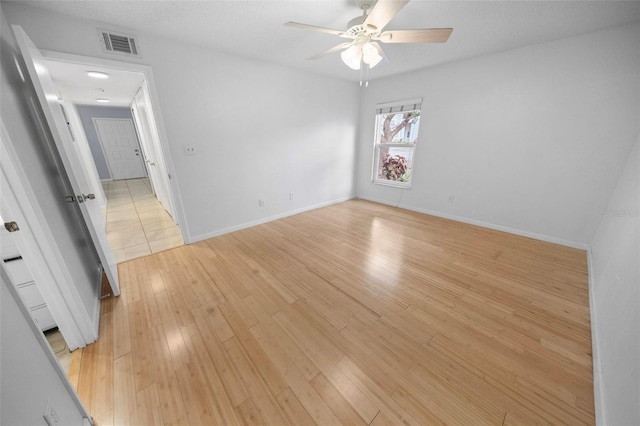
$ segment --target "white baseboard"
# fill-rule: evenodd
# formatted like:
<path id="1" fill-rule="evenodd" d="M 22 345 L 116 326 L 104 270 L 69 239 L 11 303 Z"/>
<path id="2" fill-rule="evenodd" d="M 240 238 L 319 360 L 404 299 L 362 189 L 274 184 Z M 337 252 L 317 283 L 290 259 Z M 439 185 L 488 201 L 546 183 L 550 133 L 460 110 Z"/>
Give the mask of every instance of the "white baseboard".
<path id="1" fill-rule="evenodd" d="M 349 196 L 343 197 L 325 202 L 297 209 L 266 217 L 253 221 L 220 229 L 209 233 L 189 237 L 189 243 L 193 243 L 222 235 L 244 229 L 262 224 L 290 216 L 328 206 L 350 200 L 355 198 L 355 194 Z"/>
<path id="2" fill-rule="evenodd" d="M 594 398 L 596 425 L 606 425 L 606 420 L 604 398 L 604 390 L 602 384 L 602 367 L 600 359 L 600 349 L 599 345 L 595 298 L 595 289 L 593 279 L 594 273 L 592 252 L 590 246 L 587 250 L 587 258 L 588 276 L 590 319 L 592 346 L 592 351 Z"/>
<path id="3" fill-rule="evenodd" d="M 431 210 L 419 208 L 414 206 L 402 204 L 395 205 L 394 203 L 384 200 L 377 199 L 369 197 L 359 196 L 360 199 L 371 201 L 421 213 L 465 223 L 512 234 L 534 239 L 583 250 L 587 250 L 589 245 L 585 243 L 577 242 L 531 232 L 508 227 L 491 223 Z"/>

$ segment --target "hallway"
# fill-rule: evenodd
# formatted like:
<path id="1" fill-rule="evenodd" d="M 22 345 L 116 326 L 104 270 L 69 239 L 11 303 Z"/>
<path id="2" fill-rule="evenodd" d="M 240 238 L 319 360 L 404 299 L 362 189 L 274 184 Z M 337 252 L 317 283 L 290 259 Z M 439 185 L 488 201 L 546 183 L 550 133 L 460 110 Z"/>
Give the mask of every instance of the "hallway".
<path id="1" fill-rule="evenodd" d="M 153 194 L 148 178 L 133 179 L 103 182 L 103 186 L 107 200 L 106 225 L 106 234 L 118 263 L 122 262 L 183 245 L 183 241 L 180 229 Z"/>

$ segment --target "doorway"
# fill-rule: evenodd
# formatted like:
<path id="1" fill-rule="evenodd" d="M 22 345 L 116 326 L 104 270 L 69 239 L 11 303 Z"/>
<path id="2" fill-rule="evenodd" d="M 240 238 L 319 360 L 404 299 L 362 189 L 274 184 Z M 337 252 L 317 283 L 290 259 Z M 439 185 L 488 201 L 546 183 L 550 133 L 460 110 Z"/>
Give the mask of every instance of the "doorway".
<path id="1" fill-rule="evenodd" d="M 45 52 L 49 71 L 61 97 L 68 106 L 69 123 L 80 144 L 88 145 L 91 154 L 82 160 L 92 162 L 90 167 L 99 178 L 100 186 L 99 190 L 104 196 L 103 212 L 105 221 L 105 233 L 117 262 L 119 263 L 157 252 L 183 245 L 184 239 L 172 201 L 172 191 L 167 164 L 160 142 L 160 135 L 151 105 L 146 75 L 142 72 L 85 63 L 94 58 L 85 58 L 78 62 L 78 57 L 61 59 L 49 57 L 64 55 Z M 88 70 L 106 75 L 106 79 L 94 82 L 86 75 Z"/>

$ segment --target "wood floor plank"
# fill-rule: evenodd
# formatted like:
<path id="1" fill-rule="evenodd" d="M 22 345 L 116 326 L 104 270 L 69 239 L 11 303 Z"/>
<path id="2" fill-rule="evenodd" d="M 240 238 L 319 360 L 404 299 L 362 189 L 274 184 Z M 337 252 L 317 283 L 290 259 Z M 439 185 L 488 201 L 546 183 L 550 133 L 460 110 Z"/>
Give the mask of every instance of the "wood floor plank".
<path id="1" fill-rule="evenodd" d="M 349 403 L 331 383 L 327 379 L 322 373 L 318 373 L 312 380 L 310 383 L 316 392 L 333 412 L 338 418 L 341 424 L 350 425 L 366 425 L 367 423 L 363 420 Z"/>
<path id="2" fill-rule="evenodd" d="M 109 312 L 101 316 L 99 328 L 101 338 L 95 343 L 96 349 L 95 369 L 93 375 L 91 398 L 92 413 L 100 415 L 108 411 L 113 413 L 113 403 L 114 399 L 113 388 L 113 368 L 114 364 L 113 351 L 113 313 Z"/>
<path id="3" fill-rule="evenodd" d="M 240 423 L 232 402 L 219 374 L 220 366 L 215 366 L 207 352 L 203 337 L 196 324 L 192 324 L 182 329 L 183 336 L 191 356 L 192 362 L 188 365 L 192 380 L 182 384 L 194 389 L 187 392 L 196 395 L 203 410 L 210 412 L 213 423 L 231 425 Z M 207 417 L 201 416 L 204 422 Z"/>
<path id="4" fill-rule="evenodd" d="M 339 421 L 318 395 L 313 388 L 296 368 L 291 368 L 289 359 L 261 324 L 259 324 L 251 328 L 251 332 L 269 357 L 285 380 L 289 387 L 279 395 L 292 392 L 316 424 L 337 424 Z M 291 418 L 293 422 L 296 423 L 295 418 Z"/>
<path id="5" fill-rule="evenodd" d="M 239 371 L 239 376 L 253 401 L 261 414 L 262 418 L 267 419 L 267 423 L 280 424 L 291 424 L 287 417 L 275 399 L 277 395 L 272 394 L 260 375 L 255 369 L 247 358 L 245 353 L 237 339 L 234 337 L 225 341 L 223 344 L 229 355 L 235 367 Z"/>
<path id="6" fill-rule="evenodd" d="M 595 424 L 587 261 L 583 251 L 361 200 L 351 200 L 119 264 L 121 297 L 102 299 L 99 340 L 76 352 L 75 379 L 78 395 L 99 425 L 114 424 L 168 425 L 183 424 L 230 425 L 341 424 L 402 425 L 443 424 Z"/>
<path id="7" fill-rule="evenodd" d="M 160 401 L 158 395 L 157 389 L 155 384 L 153 384 L 137 392 L 136 397 L 138 421 L 139 420 L 139 425 L 160 426 L 164 425 Z"/>
<path id="8" fill-rule="evenodd" d="M 196 324 L 206 350 L 206 354 L 210 359 L 223 384 L 223 386 L 234 406 L 237 406 L 250 397 L 239 376 L 239 372 L 233 365 L 221 341 L 216 337 L 215 328 L 210 324 L 217 321 L 210 317 L 205 307 L 195 311 Z M 205 354 L 200 354 L 201 358 L 205 358 Z"/>
<path id="9" fill-rule="evenodd" d="M 121 297 L 113 300 L 113 304 L 114 345 L 113 350 L 114 354 L 114 358 L 118 358 L 125 354 L 130 353 L 132 349 L 131 344 L 130 323 L 129 325 L 128 308 L 124 298 Z"/>
<path id="10" fill-rule="evenodd" d="M 181 332 L 181 327 L 178 322 L 178 319 L 175 313 L 171 299 L 171 295 L 166 291 L 162 291 L 154 294 L 155 299 L 160 313 L 160 321 L 167 337 L 167 341 L 175 370 L 185 365 L 190 361 Z"/>
<path id="11" fill-rule="evenodd" d="M 153 359 L 155 382 L 161 406 L 163 419 L 166 424 L 187 424 L 188 422 L 183 400 L 173 365 L 170 352 L 162 325 L 158 325 L 150 330 L 149 336 L 150 350 L 153 355 Z"/>
<path id="12" fill-rule="evenodd" d="M 132 356 L 131 352 L 124 355 L 114 360 L 114 381 L 113 385 L 114 403 L 113 414 L 114 424 L 121 425 L 140 425 L 138 417 L 137 410 L 135 379 Z"/>
<path id="13" fill-rule="evenodd" d="M 243 303 L 253 312 L 259 317 L 259 324 L 265 327 L 271 339 L 273 339 L 284 352 L 289 360 L 308 381 L 317 375 L 319 371 L 318 367 L 312 361 L 284 331 L 275 321 L 272 316 L 268 315 L 255 297 L 251 295 L 243 298 Z"/>
<path id="14" fill-rule="evenodd" d="M 78 392 L 79 377 L 82 359 L 82 349 L 77 349 L 71 353 L 71 360 L 68 373 L 68 377 L 71 384 L 75 391 Z"/>
<path id="15" fill-rule="evenodd" d="M 243 424 L 248 426 L 259 425 L 266 425 L 266 424 L 260 413 L 260 412 L 253 402 L 252 398 L 248 398 L 241 404 L 236 407 L 236 411 L 241 419 Z"/>
<path id="16" fill-rule="evenodd" d="M 282 375 L 278 372 L 276 367 L 246 326 L 230 304 L 224 303 L 219 306 L 225 318 L 234 332 L 237 341 L 243 349 L 247 356 L 255 367 L 269 389 L 274 396 L 282 393 L 288 386 Z"/>

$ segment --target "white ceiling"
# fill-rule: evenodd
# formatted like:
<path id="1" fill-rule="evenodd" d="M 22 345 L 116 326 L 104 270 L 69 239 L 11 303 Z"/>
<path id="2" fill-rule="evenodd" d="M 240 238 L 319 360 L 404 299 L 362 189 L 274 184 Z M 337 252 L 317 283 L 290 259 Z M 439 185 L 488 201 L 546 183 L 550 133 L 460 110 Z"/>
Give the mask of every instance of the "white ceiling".
<path id="1" fill-rule="evenodd" d="M 86 105 L 117 106 L 129 106 L 145 78 L 141 73 L 68 63 L 48 60 L 46 65 L 57 88 L 64 100 L 77 104 Z M 97 79 L 87 75 L 87 71 L 95 71 L 107 73 L 110 77 L 106 79 Z M 110 103 L 98 103 L 96 98 L 109 99 Z"/>
<path id="2" fill-rule="evenodd" d="M 141 53 L 144 57 L 144 33 L 234 53 L 244 57 L 261 60 L 344 79 L 359 80 L 360 73 L 347 68 L 336 53 L 311 62 L 305 58 L 342 42 L 339 37 L 282 26 L 288 20 L 343 30 L 350 19 L 361 14 L 355 0 L 269 0 L 149 1 L 23 0 L 19 2 L 58 13 L 97 21 L 130 29 L 138 36 Z M 388 24 L 387 29 L 412 29 L 434 27 L 454 27 L 451 37 L 446 44 L 385 45 L 389 60 L 371 70 L 370 80 L 417 69 L 495 52 L 559 39 L 640 20 L 640 1 L 587 1 L 583 0 L 563 1 L 443 1 L 413 0 Z"/>
<path id="3" fill-rule="evenodd" d="M 21 3 L 66 15 L 89 19 L 132 29 L 139 38 L 140 50 L 144 57 L 144 33 L 235 53 L 241 56 L 357 81 L 361 73 L 346 68 L 337 53 L 311 62 L 305 58 L 345 41 L 332 35 L 284 27 L 283 22 L 292 21 L 345 30 L 347 22 L 361 12 L 354 0 L 250 0 L 168 1 L 22 0 Z M 575 1 L 443 1 L 413 0 L 388 24 L 387 29 L 410 29 L 436 27 L 453 27 L 451 38 L 444 44 L 387 45 L 385 49 L 390 60 L 372 69 L 369 80 L 484 54 L 555 40 L 640 20 L 640 1 Z"/>

